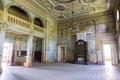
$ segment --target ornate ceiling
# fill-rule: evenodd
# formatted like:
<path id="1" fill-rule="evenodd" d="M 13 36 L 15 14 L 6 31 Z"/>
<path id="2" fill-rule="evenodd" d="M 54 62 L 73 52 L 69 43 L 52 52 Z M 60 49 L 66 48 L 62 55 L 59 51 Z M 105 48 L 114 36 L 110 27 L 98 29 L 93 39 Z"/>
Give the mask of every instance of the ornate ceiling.
<path id="1" fill-rule="evenodd" d="M 39 8 L 40 7 L 46 11 L 51 15 L 57 19 L 58 20 L 69 18 L 73 17 L 74 16 L 78 16 L 82 15 L 91 14 L 96 12 L 105 11 L 109 9 L 110 0 L 30 0 L 34 3 L 32 4 L 36 4 Z"/>

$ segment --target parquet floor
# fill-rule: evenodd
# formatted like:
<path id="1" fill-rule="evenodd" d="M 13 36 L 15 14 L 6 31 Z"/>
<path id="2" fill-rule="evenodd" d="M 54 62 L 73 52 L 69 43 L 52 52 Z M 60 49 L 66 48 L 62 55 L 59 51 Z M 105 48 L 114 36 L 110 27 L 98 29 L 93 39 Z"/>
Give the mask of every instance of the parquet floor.
<path id="1" fill-rule="evenodd" d="M 56 63 L 46 64 L 34 63 L 34 66 L 29 68 L 17 66 L 18 67 L 14 66 L 16 67 L 10 67 L 6 68 L 1 76 L 1 80 L 120 80 L 120 68 L 116 66 L 106 65 L 81 65 L 77 64 L 61 63 Z"/>

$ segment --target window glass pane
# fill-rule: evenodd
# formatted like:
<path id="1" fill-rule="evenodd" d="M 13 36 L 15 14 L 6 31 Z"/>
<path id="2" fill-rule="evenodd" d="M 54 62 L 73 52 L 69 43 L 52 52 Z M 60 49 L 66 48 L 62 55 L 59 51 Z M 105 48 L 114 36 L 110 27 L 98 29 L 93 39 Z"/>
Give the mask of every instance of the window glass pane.
<path id="1" fill-rule="evenodd" d="M 119 20 L 119 11 L 117 9 L 117 20 Z"/>

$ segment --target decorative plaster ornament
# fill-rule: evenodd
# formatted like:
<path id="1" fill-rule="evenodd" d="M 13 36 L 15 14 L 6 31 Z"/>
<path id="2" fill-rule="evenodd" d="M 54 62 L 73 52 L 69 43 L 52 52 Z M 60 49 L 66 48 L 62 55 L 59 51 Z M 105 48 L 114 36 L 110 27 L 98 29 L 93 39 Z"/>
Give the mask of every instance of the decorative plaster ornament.
<path id="1" fill-rule="evenodd" d="M 69 3 L 74 1 L 76 0 L 55 0 L 62 3 Z"/>
<path id="2" fill-rule="evenodd" d="M 54 7 L 55 10 L 58 11 L 65 11 L 66 10 L 66 6 L 63 4 L 56 4 Z"/>

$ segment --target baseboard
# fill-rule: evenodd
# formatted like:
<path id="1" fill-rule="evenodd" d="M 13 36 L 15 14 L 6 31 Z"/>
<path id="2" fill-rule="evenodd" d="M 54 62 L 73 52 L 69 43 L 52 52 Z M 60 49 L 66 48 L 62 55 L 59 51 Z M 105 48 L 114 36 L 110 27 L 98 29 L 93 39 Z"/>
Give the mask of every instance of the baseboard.
<path id="1" fill-rule="evenodd" d="M 72 60 L 67 60 L 64 62 L 69 63 L 74 63 L 74 61 Z"/>

